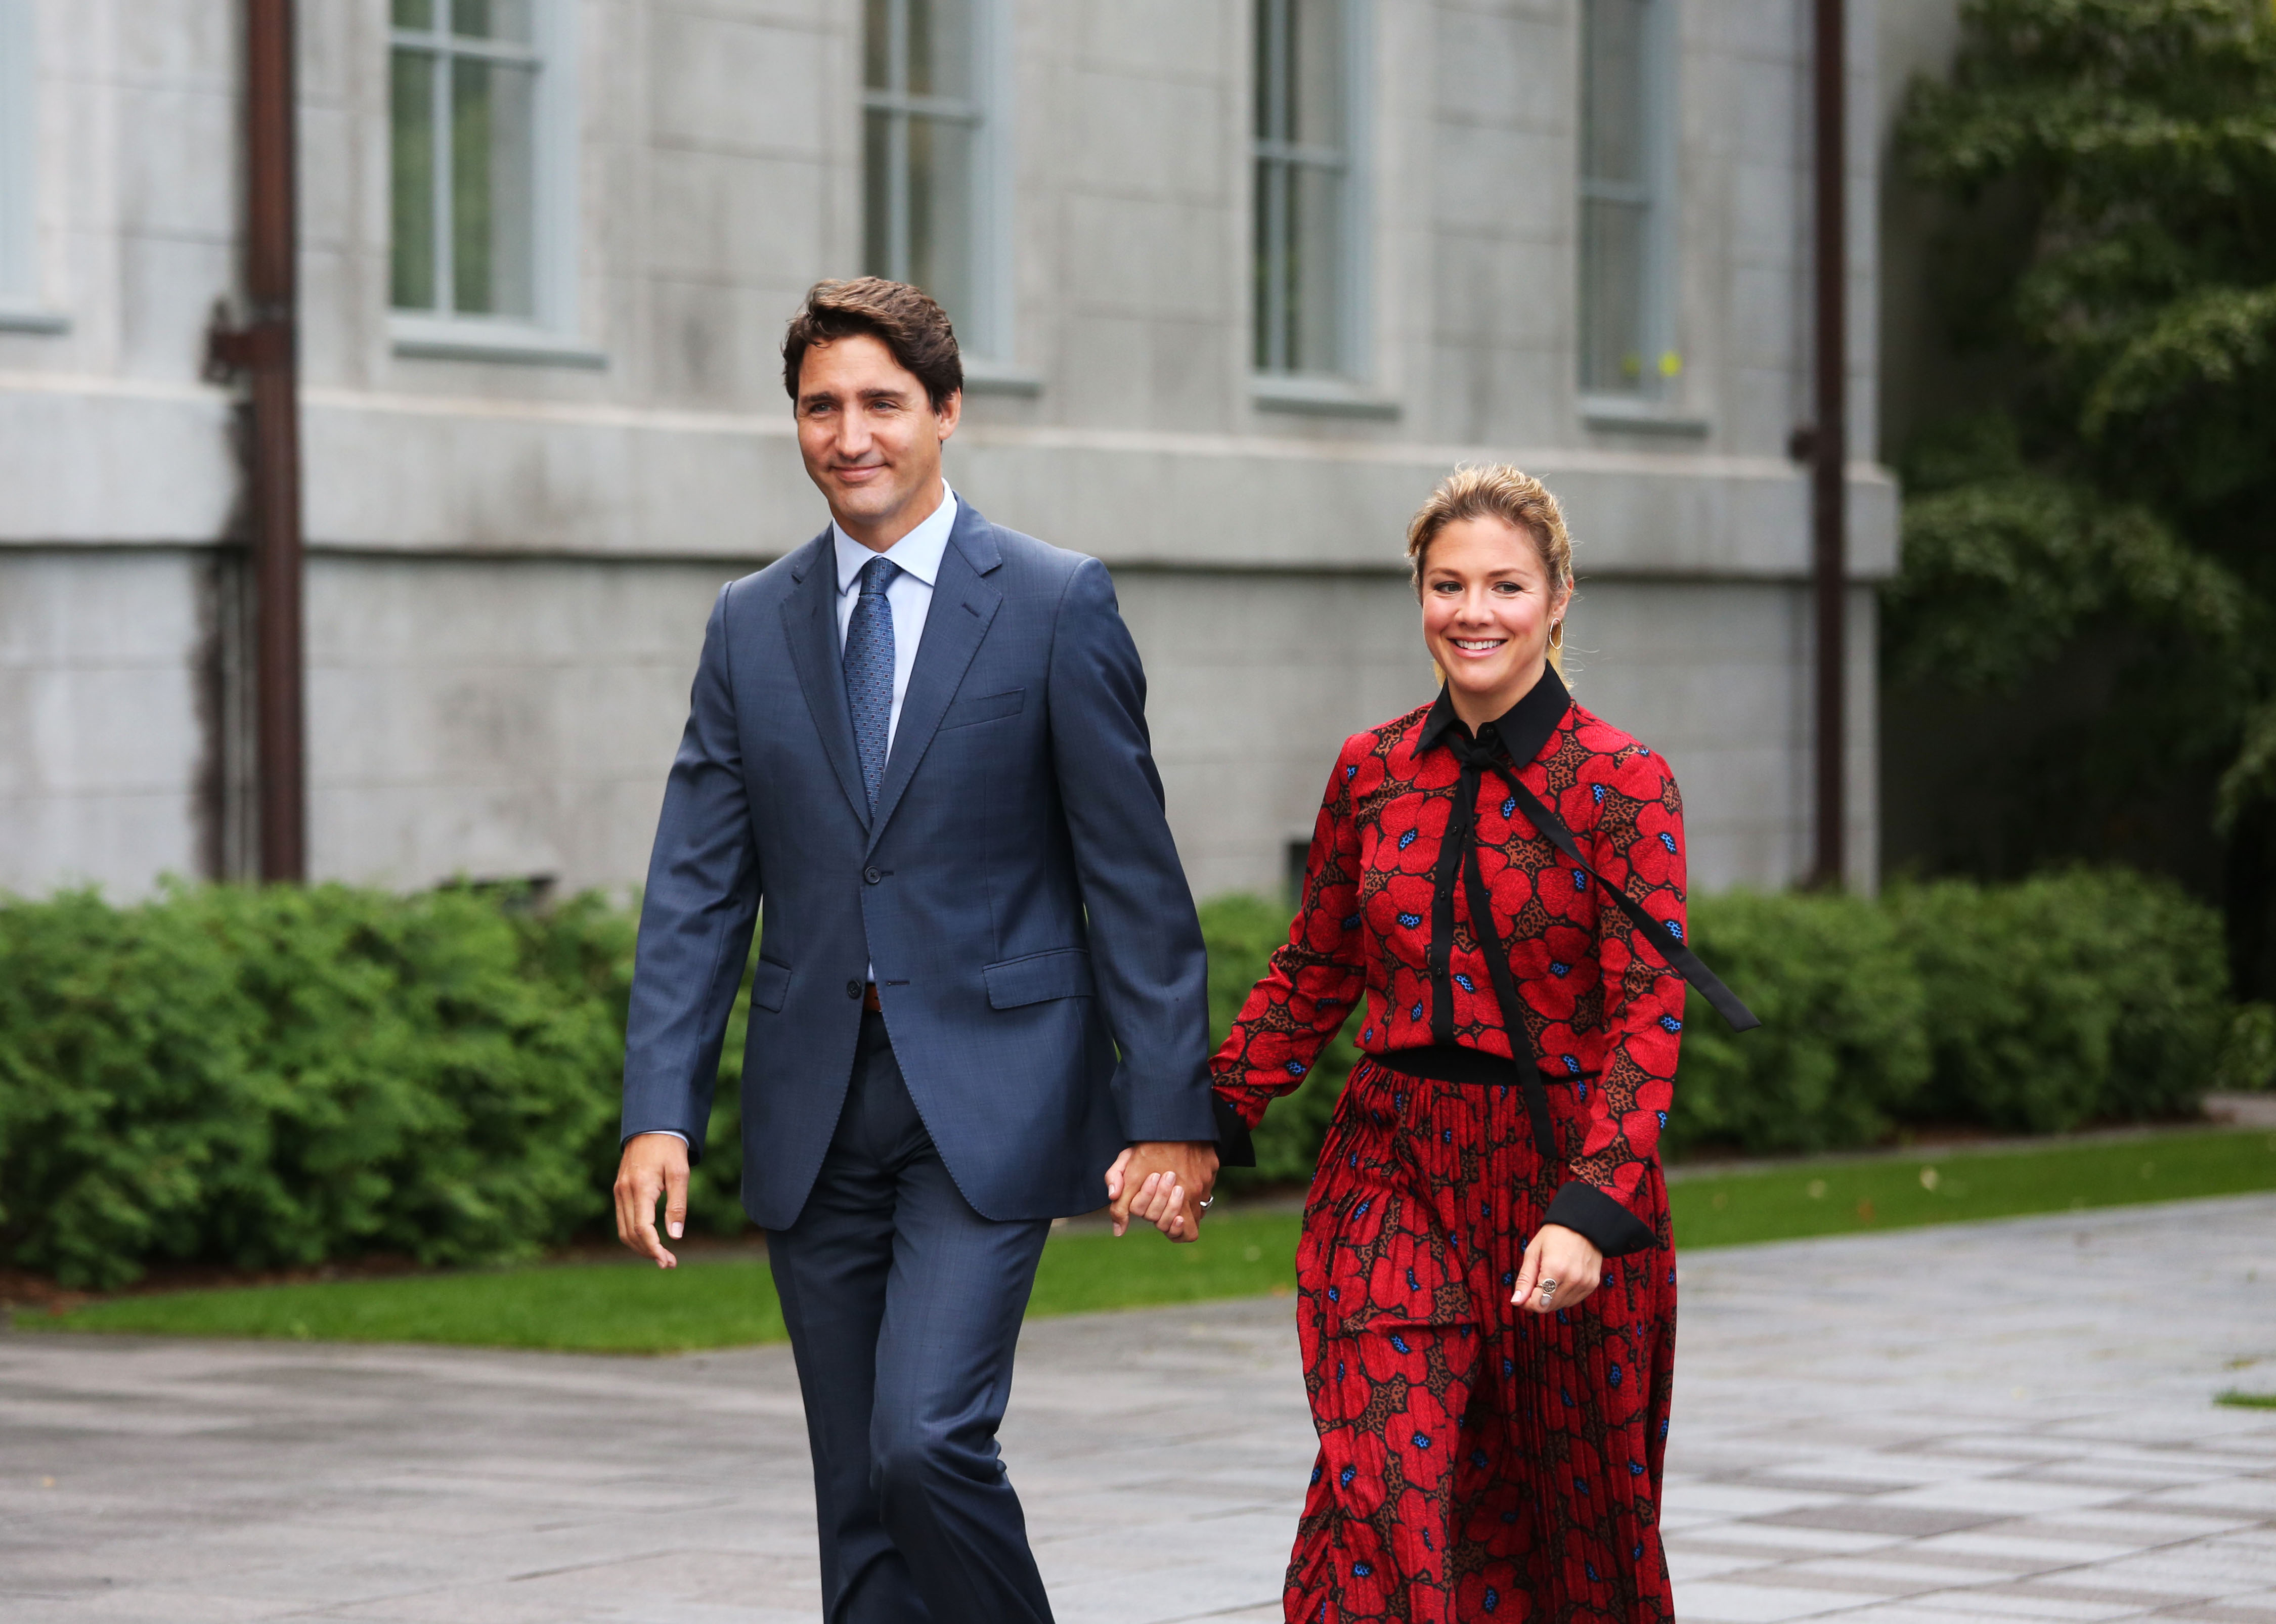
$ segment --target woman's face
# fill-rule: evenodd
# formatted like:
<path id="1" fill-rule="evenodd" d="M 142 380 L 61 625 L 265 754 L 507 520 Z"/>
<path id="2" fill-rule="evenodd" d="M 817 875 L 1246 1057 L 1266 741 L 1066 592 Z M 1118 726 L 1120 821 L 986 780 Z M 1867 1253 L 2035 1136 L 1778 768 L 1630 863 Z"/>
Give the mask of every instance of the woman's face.
<path id="1" fill-rule="evenodd" d="M 1550 627 L 1564 613 L 1567 592 L 1552 592 L 1538 550 L 1528 535 L 1497 518 L 1460 520 L 1445 526 L 1428 546 L 1421 585 L 1422 621 L 1427 648 L 1445 677 L 1462 718 L 1474 724 L 1501 715 L 1538 681 L 1546 656 Z"/>

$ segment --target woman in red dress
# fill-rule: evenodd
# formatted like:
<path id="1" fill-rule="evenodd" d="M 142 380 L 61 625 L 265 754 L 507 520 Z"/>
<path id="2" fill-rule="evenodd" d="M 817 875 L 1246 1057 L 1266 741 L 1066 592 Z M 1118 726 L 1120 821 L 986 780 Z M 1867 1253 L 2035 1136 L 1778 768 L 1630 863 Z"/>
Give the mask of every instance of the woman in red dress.
<path id="1" fill-rule="evenodd" d="M 1290 1624 L 1355 1624 L 1355 1620 L 1661 1620 L 1673 1618 L 1658 1526 L 1673 1348 L 1675 1271 L 1658 1139 L 1670 1107 L 1684 1006 L 1684 847 L 1680 795 L 1664 759 L 1572 701 L 1556 667 L 1572 586 L 1570 547 L 1558 505 L 1541 483 L 1509 467 L 1459 470 L 1417 514 L 1407 538 L 1427 645 L 1445 681 L 1436 701 L 1347 740 L 1316 820 L 1299 914 L 1211 1066 L 1219 1100 L 1253 1128 L 1272 1098 L 1297 1088 L 1331 1035 L 1355 1019 L 1364 1056 L 1342 1093 L 1310 1191 L 1298 1257 L 1301 1349 L 1320 1447 L 1286 1586 Z"/>

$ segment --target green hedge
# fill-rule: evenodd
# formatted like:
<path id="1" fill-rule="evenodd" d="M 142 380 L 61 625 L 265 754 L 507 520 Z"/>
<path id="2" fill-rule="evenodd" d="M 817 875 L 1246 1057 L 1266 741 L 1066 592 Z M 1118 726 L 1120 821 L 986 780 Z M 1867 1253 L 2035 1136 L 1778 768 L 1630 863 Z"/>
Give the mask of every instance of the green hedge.
<path id="1" fill-rule="evenodd" d="M 1273 1103 L 1255 1138 L 1257 1165 L 1254 1172 L 1235 1172 L 1227 1177 L 1230 1188 L 1309 1180 L 1341 1088 L 1359 1057 L 1351 1029 L 1338 1032 L 1298 1090 Z M 1210 1007 L 1211 1036 L 1222 1039 L 1273 951 L 1289 937 L 1289 908 L 1250 896 L 1223 896 L 1202 907 L 1200 915 L 1210 962 Z"/>
<path id="2" fill-rule="evenodd" d="M 1731 893 L 1695 899 L 1690 922 L 1696 948 L 1764 1021 L 1761 1029 L 1734 1035 L 1696 992 L 1687 1000 L 1683 1051 L 1665 1149 L 1803 1152 L 1869 1145 L 1926 1123 L 2028 1134 L 2190 1114 L 2212 1081 L 2264 1075 L 2271 1022 L 2255 1008 L 2236 1014 L 2227 1004 L 2219 916 L 2168 883 L 2122 871 L 2077 869 L 1998 887 L 1961 881 L 1893 886 L 1878 901 L 1841 895 Z M 1248 899 L 1225 899 L 1202 910 L 1212 952 L 1212 1008 L 1220 1030 L 1283 932 L 1261 923 L 1281 911 Z M 1308 1166 L 1351 1059 L 1347 1051 L 1326 1056 L 1301 1092 L 1274 1106 L 1259 1141 L 1260 1170 L 1278 1178 Z"/>
<path id="3" fill-rule="evenodd" d="M 601 1228 L 617 1150 L 617 1100 L 633 920 L 589 897 L 540 914 L 497 894 L 456 888 L 408 897 L 326 885 L 305 890 L 182 886 L 138 907 L 113 907 L 88 892 L 0 906 L 0 1261 L 79 1286 L 117 1286 L 166 1259 L 277 1269 L 376 1253 L 440 1264 L 511 1259 Z M 2264 1007 L 2233 1015 L 2224 1001 L 2217 919 L 2168 885 L 2125 874 L 2077 872 L 2000 888 L 1952 883 L 1894 889 L 1878 903 L 1842 897 L 1726 895 L 1696 902 L 1694 939 L 1767 1023 L 1735 1038 L 1694 998 L 1668 1145 L 1796 1152 L 1869 1143 L 1930 1119 L 2028 1132 L 2185 1112 L 2211 1078 L 2265 1082 L 2276 1025 Z M 1283 906 L 1228 897 L 1203 907 L 1214 1028 L 1221 1033 L 1287 926 Z M 1340 1034 L 1301 1089 L 1276 1104 L 1258 1135 L 1256 1182 L 1304 1180 L 1355 1051 Z M 741 1228 L 737 1097 L 744 1007 L 739 1000 L 691 1217 L 702 1229 Z"/>
<path id="4" fill-rule="evenodd" d="M 2169 883 L 2120 870 L 2078 870 L 1993 888 L 1952 881 L 1893 891 L 1889 905 L 1923 983 L 1933 1062 L 1923 1114 L 2027 1134 L 2061 1131 L 2089 1122 L 2166 1118 L 2194 1112 L 2210 1081 L 2231 1023 L 2221 919 Z"/>
<path id="5" fill-rule="evenodd" d="M 1916 1112 L 1931 1077 L 1923 980 L 1888 907 L 1848 895 L 1734 893 L 1698 898 L 1689 912 L 1691 937 L 1698 951 L 1764 1021 L 1761 1028 L 1736 1035 L 1696 991 L 1688 997 L 1676 1090 L 1665 1144 L 1673 1154 L 1699 1146 L 1739 1147 L 1756 1153 L 1812 1152 L 1879 1141 Z"/>
<path id="6" fill-rule="evenodd" d="M 627 924 L 592 903 L 576 904 L 542 925 L 467 890 L 400 898 L 329 886 L 303 890 L 180 889 L 143 906 L 114 909 L 87 892 L 0 909 L 0 1241 L 8 1261 L 77 1285 L 117 1286 L 157 1258 L 197 1259 L 249 1268 L 301 1265 L 357 1252 L 392 1252 L 432 1264 L 516 1256 L 591 1219 L 593 1144 L 614 1113 L 609 1081 L 618 1072 Z"/>

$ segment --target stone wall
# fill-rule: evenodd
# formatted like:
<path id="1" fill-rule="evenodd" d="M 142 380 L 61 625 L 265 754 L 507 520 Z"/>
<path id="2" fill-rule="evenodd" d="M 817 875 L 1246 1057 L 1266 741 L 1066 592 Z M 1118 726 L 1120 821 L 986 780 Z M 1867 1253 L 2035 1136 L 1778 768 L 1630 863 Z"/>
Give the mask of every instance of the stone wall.
<path id="1" fill-rule="evenodd" d="M 1574 389 L 1575 32 L 1573 0 L 1374 0 L 1367 377 L 1308 399 L 1256 386 L 1248 372 L 1248 6 L 1228 0 L 1003 0 L 1012 26 L 1009 336 L 975 376 L 950 475 L 990 517 L 1108 560 L 1149 667 L 1159 756 L 1196 892 L 1278 889 L 1339 739 L 1428 695 L 1400 543 L 1407 514 L 1455 461 L 1509 459 L 1545 476 L 1571 512 L 1584 585 L 1573 627 L 1582 696 L 1671 756 L 1688 790 L 1699 883 L 1781 884 L 1806 863 L 1809 769 L 1806 486 L 1784 446 L 1807 401 L 1804 0 L 1683 0 L 1679 398 L 1643 425 L 1592 416 Z M 303 0 L 301 95 L 312 858 L 318 874 L 411 886 L 459 874 L 620 886 L 639 877 L 711 593 L 820 528 L 824 514 L 797 463 L 774 346 L 801 289 L 857 264 L 859 182 L 855 0 L 573 0 L 579 24 L 575 320 L 552 364 L 418 353 L 387 313 L 386 8 L 363 0 Z M 83 877 L 133 895 L 163 874 L 237 870 L 247 846 L 231 535 L 238 488 L 229 392 L 198 377 L 208 309 L 235 285 L 238 171 L 234 8 L 186 0 L 19 0 L 37 12 L 42 300 L 57 321 L 0 330 L 0 886 L 34 892 Z M 1863 461 L 1853 470 L 1853 869 L 1870 884 L 1877 838 L 1870 582 L 1894 565 L 1894 488 Z M 1874 444 L 1874 209 L 1855 209 L 1854 444 Z M 1861 90 L 1852 164 L 1861 200 L 1876 174 L 1872 97 Z M 1874 30 L 1857 27 L 1852 78 L 1870 89 Z"/>

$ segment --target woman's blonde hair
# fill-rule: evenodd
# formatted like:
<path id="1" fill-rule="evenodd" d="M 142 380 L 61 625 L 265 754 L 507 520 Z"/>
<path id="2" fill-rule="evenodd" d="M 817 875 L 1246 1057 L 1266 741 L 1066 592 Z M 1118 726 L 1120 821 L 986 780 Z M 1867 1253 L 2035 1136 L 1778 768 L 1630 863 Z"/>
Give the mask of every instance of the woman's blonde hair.
<path id="1" fill-rule="evenodd" d="M 1412 580 L 1419 598 L 1429 545 L 1447 525 L 1462 520 L 1495 518 L 1531 538 L 1550 583 L 1552 611 L 1559 596 L 1568 600 L 1574 584 L 1570 539 L 1559 502 L 1540 481 L 1509 465 L 1460 466 L 1443 481 L 1409 523 L 1407 545 Z M 1550 627 L 1548 657 L 1561 676 L 1564 613 L 1559 611 Z"/>

